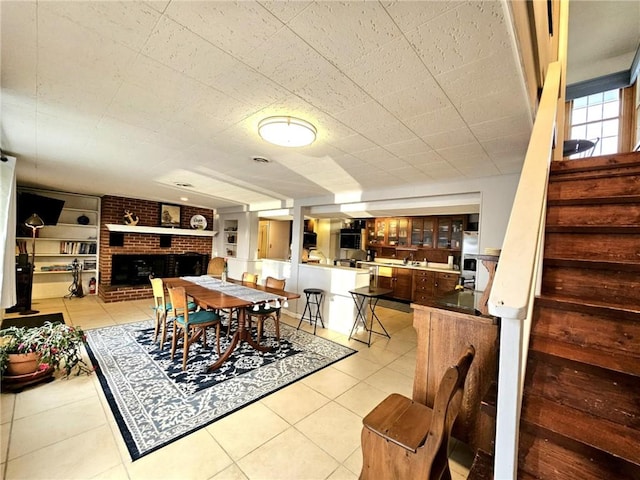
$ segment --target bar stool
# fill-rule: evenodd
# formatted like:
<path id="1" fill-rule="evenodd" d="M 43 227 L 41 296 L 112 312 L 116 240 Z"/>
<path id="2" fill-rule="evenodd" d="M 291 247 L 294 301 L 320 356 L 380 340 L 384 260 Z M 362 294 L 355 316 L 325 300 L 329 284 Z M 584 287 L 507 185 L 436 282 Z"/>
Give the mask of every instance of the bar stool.
<path id="1" fill-rule="evenodd" d="M 317 288 L 307 288 L 303 290 L 306 297 L 306 302 L 304 310 L 297 328 L 298 330 L 303 320 L 308 319 L 309 323 L 314 325 L 314 335 L 316 334 L 317 322 L 319 318 L 323 329 L 324 325 L 321 313 L 321 305 L 324 295 L 324 291 Z M 315 315 L 313 312 L 313 307 L 315 307 Z M 308 314 L 308 318 L 306 318 L 307 312 Z"/>

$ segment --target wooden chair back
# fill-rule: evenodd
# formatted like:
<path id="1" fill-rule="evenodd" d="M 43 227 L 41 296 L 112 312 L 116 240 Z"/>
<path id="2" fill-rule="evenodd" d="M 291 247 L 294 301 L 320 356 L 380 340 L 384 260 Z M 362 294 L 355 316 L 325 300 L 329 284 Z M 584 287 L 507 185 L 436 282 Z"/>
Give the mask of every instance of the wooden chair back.
<path id="1" fill-rule="evenodd" d="M 224 257 L 214 257 L 209 261 L 207 269 L 207 275 L 216 276 L 221 276 L 223 272 L 224 268 L 225 261 Z"/>
<path id="2" fill-rule="evenodd" d="M 448 446 L 452 428 L 461 407 L 465 381 L 471 364 L 475 355 L 475 349 L 472 345 L 468 345 L 467 349 L 455 365 L 448 368 L 442 378 L 435 397 L 430 427 L 424 443 L 424 455 L 433 459 L 431 472 L 443 472 L 448 464 Z"/>
<path id="3" fill-rule="evenodd" d="M 257 284 L 258 280 L 258 275 L 247 272 L 244 272 L 242 276 L 242 282 L 244 283 Z"/>
<path id="4" fill-rule="evenodd" d="M 265 287 L 283 290 L 285 289 L 286 281 L 286 279 L 278 279 L 270 276 L 266 278 L 265 283 Z"/>
<path id="5" fill-rule="evenodd" d="M 469 345 L 456 364 L 446 370 L 439 384 L 432 408 L 399 394 L 391 394 L 369 413 L 363 420 L 362 443 L 363 465 L 360 480 L 405 479 L 431 479 L 451 478 L 448 463 L 448 445 L 452 427 L 461 406 L 466 376 L 475 355 L 474 347 Z"/>
<path id="6" fill-rule="evenodd" d="M 174 287 L 168 289 L 170 300 L 174 316 L 184 316 L 185 323 L 188 323 L 188 303 L 186 291 L 184 287 Z"/>
<path id="7" fill-rule="evenodd" d="M 162 278 L 151 278 L 150 276 L 150 280 L 155 304 L 156 311 L 166 311 L 166 303 L 164 285 Z"/>

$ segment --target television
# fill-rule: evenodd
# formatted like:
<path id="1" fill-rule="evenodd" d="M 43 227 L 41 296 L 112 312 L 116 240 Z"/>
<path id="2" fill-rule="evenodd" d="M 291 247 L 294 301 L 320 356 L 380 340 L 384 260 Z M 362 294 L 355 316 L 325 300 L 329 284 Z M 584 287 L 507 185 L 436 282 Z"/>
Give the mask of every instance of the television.
<path id="1" fill-rule="evenodd" d="M 26 220 L 34 213 L 38 214 L 43 221 L 45 225 L 56 225 L 66 201 L 29 192 L 19 192 L 17 196 L 17 208 L 16 217 L 18 229 L 20 232 Z"/>

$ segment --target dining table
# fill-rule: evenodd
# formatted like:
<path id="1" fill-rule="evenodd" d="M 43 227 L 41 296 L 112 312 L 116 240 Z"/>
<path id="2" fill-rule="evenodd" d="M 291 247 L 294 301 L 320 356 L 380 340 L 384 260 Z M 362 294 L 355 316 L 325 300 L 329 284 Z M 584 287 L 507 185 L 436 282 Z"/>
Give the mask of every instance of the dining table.
<path id="1" fill-rule="evenodd" d="M 233 279 L 221 280 L 207 275 L 197 276 L 162 278 L 167 288 L 184 287 L 187 295 L 201 308 L 216 310 L 216 311 L 237 309 L 238 315 L 238 326 L 228 347 L 217 360 L 206 368 L 207 373 L 214 371 L 222 365 L 239 345 L 243 341 L 247 342 L 250 346 L 259 351 L 268 352 L 271 348 L 260 344 L 253 339 L 246 321 L 246 310 L 256 305 L 261 305 L 268 301 L 273 304 L 276 299 L 281 302 L 301 297 L 296 293 Z"/>

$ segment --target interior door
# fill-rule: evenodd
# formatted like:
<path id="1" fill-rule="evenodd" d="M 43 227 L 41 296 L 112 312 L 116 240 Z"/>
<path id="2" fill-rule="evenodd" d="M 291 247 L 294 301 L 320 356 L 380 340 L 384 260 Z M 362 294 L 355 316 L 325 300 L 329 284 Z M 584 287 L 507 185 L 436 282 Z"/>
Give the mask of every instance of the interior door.
<path id="1" fill-rule="evenodd" d="M 258 259 L 267 258 L 268 242 L 268 222 L 264 221 L 259 221 L 258 245 Z"/>

